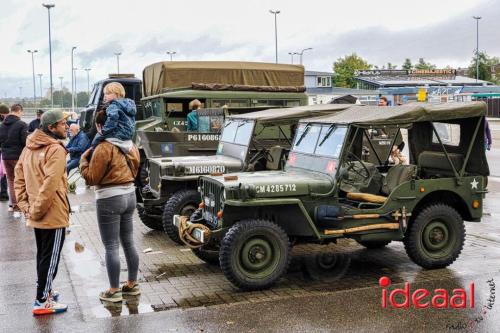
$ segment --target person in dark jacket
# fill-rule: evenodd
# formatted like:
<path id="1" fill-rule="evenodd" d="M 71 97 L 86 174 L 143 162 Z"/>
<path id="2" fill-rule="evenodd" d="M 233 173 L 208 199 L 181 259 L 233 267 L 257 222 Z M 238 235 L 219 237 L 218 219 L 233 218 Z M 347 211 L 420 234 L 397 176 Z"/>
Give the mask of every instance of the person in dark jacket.
<path id="1" fill-rule="evenodd" d="M 7 187 L 8 189 L 6 174 L 2 174 L 4 175 L 0 178 L 0 201 L 5 201 L 9 200 L 8 192 Z M 0 104 L 0 126 L 2 122 L 3 123 L 5 116 L 10 112 L 8 106 L 4 104 Z M 0 150 L 0 163 L 2 163 L 1 160 L 1 147 Z"/>
<path id="2" fill-rule="evenodd" d="M 11 106 L 10 113 L 6 116 L 4 121 L 0 127 L 0 146 L 2 150 L 2 158 L 4 162 L 5 169 L 7 176 L 9 194 L 11 201 L 11 207 L 9 207 L 9 211 L 19 211 L 14 190 L 14 169 L 18 161 L 20 155 L 25 146 L 27 135 L 28 135 L 27 130 L 28 127 L 26 123 L 20 119 L 23 113 L 23 107 L 19 104 L 15 104 Z"/>
<path id="3" fill-rule="evenodd" d="M 71 138 L 68 144 L 67 144 L 66 148 L 70 155 L 70 159 L 67 163 L 67 174 L 73 169 L 78 167 L 80 162 L 80 158 L 82 154 L 89 146 L 89 139 L 85 133 L 82 130 L 81 132 L 78 124 L 71 124 L 70 128 Z"/>
<path id="4" fill-rule="evenodd" d="M 28 133 L 32 133 L 33 132 L 40 127 L 41 117 L 44 112 L 42 109 L 38 109 L 36 114 L 37 118 L 31 121 L 28 126 Z"/>
<path id="5" fill-rule="evenodd" d="M 492 142 L 492 136 L 488 121 L 487 120 L 485 117 L 485 127 L 484 125 L 485 133 L 485 147 L 488 152 L 491 148 Z"/>

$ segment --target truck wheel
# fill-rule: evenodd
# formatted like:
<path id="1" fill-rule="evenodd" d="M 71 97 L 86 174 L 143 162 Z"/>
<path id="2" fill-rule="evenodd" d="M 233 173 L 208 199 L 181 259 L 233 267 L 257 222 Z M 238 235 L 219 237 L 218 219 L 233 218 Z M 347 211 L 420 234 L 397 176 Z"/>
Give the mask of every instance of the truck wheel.
<path id="1" fill-rule="evenodd" d="M 162 223 L 161 219 L 150 216 L 145 208 L 141 206 L 138 206 L 137 209 L 139 217 L 142 223 L 149 228 L 155 230 L 162 231 L 163 229 Z"/>
<path id="2" fill-rule="evenodd" d="M 457 211 L 453 208 L 444 204 L 434 204 L 420 211 L 414 220 L 410 225 L 404 240 L 405 249 L 409 257 L 417 264 L 424 268 L 429 269 L 443 268 L 453 263 L 458 257 L 463 247 L 465 236 L 465 229 L 463 220 Z"/>
<path id="3" fill-rule="evenodd" d="M 227 279 L 234 285 L 244 290 L 258 290 L 268 288 L 286 272 L 290 261 L 290 243 L 287 235 L 281 227 L 269 221 L 263 220 L 242 220 L 231 227 L 222 240 L 219 256 L 220 265 L 223 272 Z"/>
<path id="4" fill-rule="evenodd" d="M 206 249 L 204 247 L 200 248 L 192 249 L 193 254 L 201 260 L 209 264 L 214 265 L 219 265 L 219 251 L 214 249 Z"/>
<path id="5" fill-rule="evenodd" d="M 164 207 L 162 221 L 163 225 L 163 229 L 170 239 L 179 244 L 184 245 L 184 243 L 180 240 L 179 235 L 178 228 L 173 225 L 173 216 L 175 215 L 190 216 L 196 209 L 200 201 L 200 195 L 197 191 L 193 190 L 180 190 L 172 195 L 166 203 Z"/>
<path id="6" fill-rule="evenodd" d="M 392 241 L 357 241 L 359 244 L 367 248 L 368 249 L 379 249 L 384 247 L 390 243 Z"/>

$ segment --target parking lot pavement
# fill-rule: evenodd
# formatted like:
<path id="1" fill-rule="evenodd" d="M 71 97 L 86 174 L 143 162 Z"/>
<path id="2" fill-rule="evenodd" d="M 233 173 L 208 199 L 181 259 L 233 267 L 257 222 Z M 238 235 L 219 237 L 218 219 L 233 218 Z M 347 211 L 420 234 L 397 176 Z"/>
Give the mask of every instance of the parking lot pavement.
<path id="1" fill-rule="evenodd" d="M 69 194 L 72 205 L 76 211 L 71 217 L 71 225 L 63 253 L 63 259 L 75 292 L 76 300 L 86 320 L 96 318 L 156 311 L 165 311 L 223 304 L 238 304 L 288 299 L 293 297 L 323 295 L 340 291 L 377 286 L 379 277 L 388 275 L 394 283 L 406 281 L 418 282 L 448 279 L 455 280 L 480 273 L 485 276 L 497 273 L 500 262 L 500 238 L 496 232 L 495 218 L 500 211 L 495 205 L 500 196 L 500 181 L 490 181 L 490 193 L 485 203 L 485 217 L 482 223 L 467 223 L 467 236 L 464 249 L 458 260 L 447 269 L 433 270 L 423 270 L 408 259 L 402 243 L 396 242 L 381 250 L 366 250 L 351 240 L 342 240 L 338 244 L 322 245 L 302 245 L 294 247 L 292 263 L 288 273 L 275 287 L 264 291 L 242 292 L 233 287 L 225 278 L 218 267 L 204 263 L 192 254 L 189 248 L 174 244 L 161 232 L 151 230 L 144 226 L 136 215 L 134 237 L 140 257 L 140 280 L 143 293 L 139 300 L 135 299 L 122 305 L 102 304 L 96 295 L 108 285 L 104 263 L 104 250 L 98 231 L 92 190 L 81 185 L 78 189 L 79 194 Z M 125 259 L 121 251 L 122 272 L 121 279 L 126 280 L 126 268 Z"/>

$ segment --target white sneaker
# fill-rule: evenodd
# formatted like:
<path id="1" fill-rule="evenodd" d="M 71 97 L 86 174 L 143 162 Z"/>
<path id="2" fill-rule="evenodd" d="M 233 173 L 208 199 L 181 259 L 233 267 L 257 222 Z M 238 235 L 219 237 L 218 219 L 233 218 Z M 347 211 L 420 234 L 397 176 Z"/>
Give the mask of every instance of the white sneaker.
<path id="1" fill-rule="evenodd" d="M 12 206 L 9 206 L 8 208 L 8 212 L 13 212 L 14 210 Z"/>
<path id="2" fill-rule="evenodd" d="M 32 311 L 33 315 L 42 315 L 59 313 L 64 312 L 67 310 L 67 305 L 56 302 L 53 300 L 49 299 L 42 303 L 37 300 L 34 302 Z"/>
<path id="3" fill-rule="evenodd" d="M 21 217 L 21 213 L 17 211 L 13 213 L 13 217 L 16 218 L 20 218 Z"/>

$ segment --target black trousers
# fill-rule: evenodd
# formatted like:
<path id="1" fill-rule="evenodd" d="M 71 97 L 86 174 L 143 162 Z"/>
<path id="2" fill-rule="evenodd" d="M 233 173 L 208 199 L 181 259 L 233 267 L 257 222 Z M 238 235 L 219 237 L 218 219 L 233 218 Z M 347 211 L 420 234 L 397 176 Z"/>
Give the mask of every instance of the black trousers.
<path id="1" fill-rule="evenodd" d="M 37 248 L 37 290 L 36 299 L 41 302 L 43 302 L 47 299 L 52 288 L 52 284 L 57 274 L 61 251 L 65 237 L 65 228 L 53 229 L 34 229 Z"/>
<path id="2" fill-rule="evenodd" d="M 0 194 L 8 195 L 7 192 L 7 179 L 5 174 L 4 176 L 0 178 Z"/>

